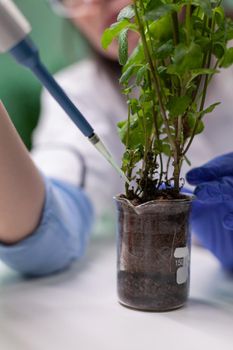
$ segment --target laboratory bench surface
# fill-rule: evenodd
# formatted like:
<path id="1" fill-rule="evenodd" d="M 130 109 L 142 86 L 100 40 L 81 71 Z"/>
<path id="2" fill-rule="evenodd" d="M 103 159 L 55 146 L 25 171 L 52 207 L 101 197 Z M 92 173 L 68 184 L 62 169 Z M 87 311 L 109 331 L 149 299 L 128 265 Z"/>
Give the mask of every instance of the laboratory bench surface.
<path id="1" fill-rule="evenodd" d="M 0 350 L 117 350 L 168 349 L 193 350 L 191 349 L 222 350 L 233 349 L 233 276 L 223 271 L 213 256 L 202 248 L 194 247 L 192 251 L 192 268 L 190 298 L 186 307 L 172 312 L 157 313 L 134 311 L 121 306 L 117 301 L 116 290 L 115 246 L 114 237 L 101 237 L 92 239 L 87 255 L 81 263 L 76 263 L 69 269 L 59 274 L 44 278 L 36 279 L 24 279 L 0 262 Z"/>

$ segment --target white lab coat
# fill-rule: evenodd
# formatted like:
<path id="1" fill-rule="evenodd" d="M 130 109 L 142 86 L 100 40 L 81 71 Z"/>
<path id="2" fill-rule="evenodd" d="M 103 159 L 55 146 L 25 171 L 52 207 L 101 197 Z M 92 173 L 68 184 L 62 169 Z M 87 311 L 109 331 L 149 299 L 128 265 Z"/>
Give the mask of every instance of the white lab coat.
<path id="1" fill-rule="evenodd" d="M 82 176 L 86 168 L 85 185 L 86 192 L 91 199 L 98 218 L 105 217 L 107 213 L 113 212 L 113 202 L 112 197 L 123 190 L 123 182 L 115 171 L 97 152 L 94 148 L 47 93 L 44 92 L 42 98 L 42 112 L 39 124 L 34 133 L 33 140 L 34 148 L 32 152 L 32 156 L 38 166 L 46 175 L 70 182 L 75 185 L 82 183 Z M 68 94 L 100 136 L 114 155 L 119 164 L 123 149 L 116 130 L 116 123 L 127 118 L 127 106 L 106 72 L 96 63 L 91 60 L 85 60 L 66 69 L 57 75 L 57 79 Z M 206 106 L 217 101 L 223 102 L 211 115 L 205 117 L 206 127 L 204 133 L 197 136 L 187 156 L 192 160 L 192 166 L 200 165 L 217 155 L 228 152 L 233 151 L 233 68 L 224 71 L 213 79 L 207 101 Z M 184 165 L 183 174 L 188 170 L 188 166 Z"/>

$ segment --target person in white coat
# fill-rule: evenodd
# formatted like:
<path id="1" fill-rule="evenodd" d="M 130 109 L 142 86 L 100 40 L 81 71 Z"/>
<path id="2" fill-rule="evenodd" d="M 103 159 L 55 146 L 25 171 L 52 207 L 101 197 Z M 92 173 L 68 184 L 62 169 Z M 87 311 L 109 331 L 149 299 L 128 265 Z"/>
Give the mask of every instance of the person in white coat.
<path id="1" fill-rule="evenodd" d="M 43 275 L 55 272 L 68 266 L 72 261 L 80 258 L 84 253 L 91 233 L 98 222 L 114 215 L 113 196 L 123 190 L 123 183 L 117 174 L 86 140 L 45 90 L 42 95 L 42 112 L 38 126 L 33 134 L 33 149 L 30 156 L 12 125 L 3 104 L 0 104 L 0 190 L 1 194 L 0 203 L 0 258 L 13 268 L 24 274 L 35 275 Z M 65 90 L 104 141 L 119 163 L 123 150 L 116 129 L 117 122 L 126 118 L 127 114 L 126 102 L 121 95 L 118 84 L 119 68 L 117 62 L 117 44 L 113 43 L 108 52 L 103 52 L 100 41 L 103 30 L 115 21 L 120 10 L 130 2 L 126 0 L 55 0 L 51 3 L 58 5 L 57 9 L 70 17 L 74 24 L 79 28 L 98 54 L 89 59 L 70 67 L 59 73 L 56 77 Z M 211 158 L 219 154 L 232 151 L 232 132 L 233 128 L 231 87 L 233 83 L 233 74 L 225 70 L 213 80 L 208 102 L 219 100 L 223 103 L 206 121 L 206 129 L 202 135 L 197 136 L 189 153 L 193 166 L 197 167 Z M 137 39 L 133 34 L 130 38 L 130 51 L 134 46 Z"/>

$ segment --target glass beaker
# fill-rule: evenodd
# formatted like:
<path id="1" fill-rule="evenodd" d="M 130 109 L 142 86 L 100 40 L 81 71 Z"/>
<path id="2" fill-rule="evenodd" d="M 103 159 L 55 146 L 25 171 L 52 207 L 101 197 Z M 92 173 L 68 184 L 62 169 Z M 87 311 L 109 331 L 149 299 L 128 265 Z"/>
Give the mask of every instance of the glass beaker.
<path id="1" fill-rule="evenodd" d="M 190 278 L 190 261 L 191 233 L 189 227 L 189 216 L 193 197 L 184 196 L 184 199 L 164 200 L 156 200 L 136 206 L 132 205 L 131 202 L 121 196 L 115 198 L 117 204 L 118 214 L 117 264 L 117 285 L 119 302 L 124 305 L 136 309 L 152 311 L 165 311 L 175 309 L 184 305 L 188 298 Z"/>

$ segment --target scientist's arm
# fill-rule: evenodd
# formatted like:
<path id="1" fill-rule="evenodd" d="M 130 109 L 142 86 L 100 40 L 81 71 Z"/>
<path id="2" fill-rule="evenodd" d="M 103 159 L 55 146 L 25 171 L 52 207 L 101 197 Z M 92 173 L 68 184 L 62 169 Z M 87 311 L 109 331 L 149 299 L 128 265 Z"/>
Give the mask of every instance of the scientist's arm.
<path id="1" fill-rule="evenodd" d="M 32 161 L 29 154 L 14 127 L 2 103 L 0 101 L 0 241 L 10 244 L 14 243 L 24 238 L 34 230 L 38 224 L 42 210 L 45 195 L 43 179 L 39 172 Z"/>
<path id="2" fill-rule="evenodd" d="M 225 268 L 229 269 L 233 269 L 233 152 L 225 155 L 215 158 L 203 166 L 198 168 L 192 169 L 187 175 L 187 179 L 190 184 L 196 186 L 195 192 L 196 198 L 193 204 L 193 208 L 191 218 L 191 222 L 193 230 L 202 244 L 214 254 Z"/>
<path id="3" fill-rule="evenodd" d="M 120 193 L 122 182 L 120 178 L 112 168 L 78 130 L 48 93 L 44 91 L 42 99 L 42 113 L 37 127 L 33 135 L 33 149 L 31 153 L 31 157 L 42 175 L 45 191 L 45 200 L 37 227 L 24 239 L 13 245 L 0 244 L 0 258 L 13 268 L 21 272 L 33 275 L 42 275 L 57 271 L 68 265 L 72 260 L 80 258 L 84 254 L 91 230 L 94 214 L 96 226 L 103 230 L 103 223 L 109 232 L 114 231 L 113 223 L 114 207 L 112 198 L 116 193 Z M 103 139 L 111 150 L 115 151 L 114 156 L 119 159 L 121 154 L 120 144 L 115 125 L 117 118 L 127 112 L 127 106 L 123 105 L 119 95 L 108 81 L 108 77 L 101 75 L 92 62 L 83 64 L 81 68 L 72 67 L 57 77 L 62 86 L 79 108 L 97 132 Z M 112 231 L 108 226 L 112 223 Z M 3 234 L 9 236 L 9 231 Z"/>
<path id="4" fill-rule="evenodd" d="M 92 205 L 83 190 L 66 182 L 53 179 L 45 176 L 38 171 L 13 126 L 2 104 L 0 104 L 0 159 L 1 163 L 0 180 L 1 197 L 0 202 L 0 257 L 3 261 L 14 269 L 24 274 L 33 275 L 44 275 L 58 271 L 66 267 L 75 259 L 81 258 L 87 245 L 93 217 Z"/>

